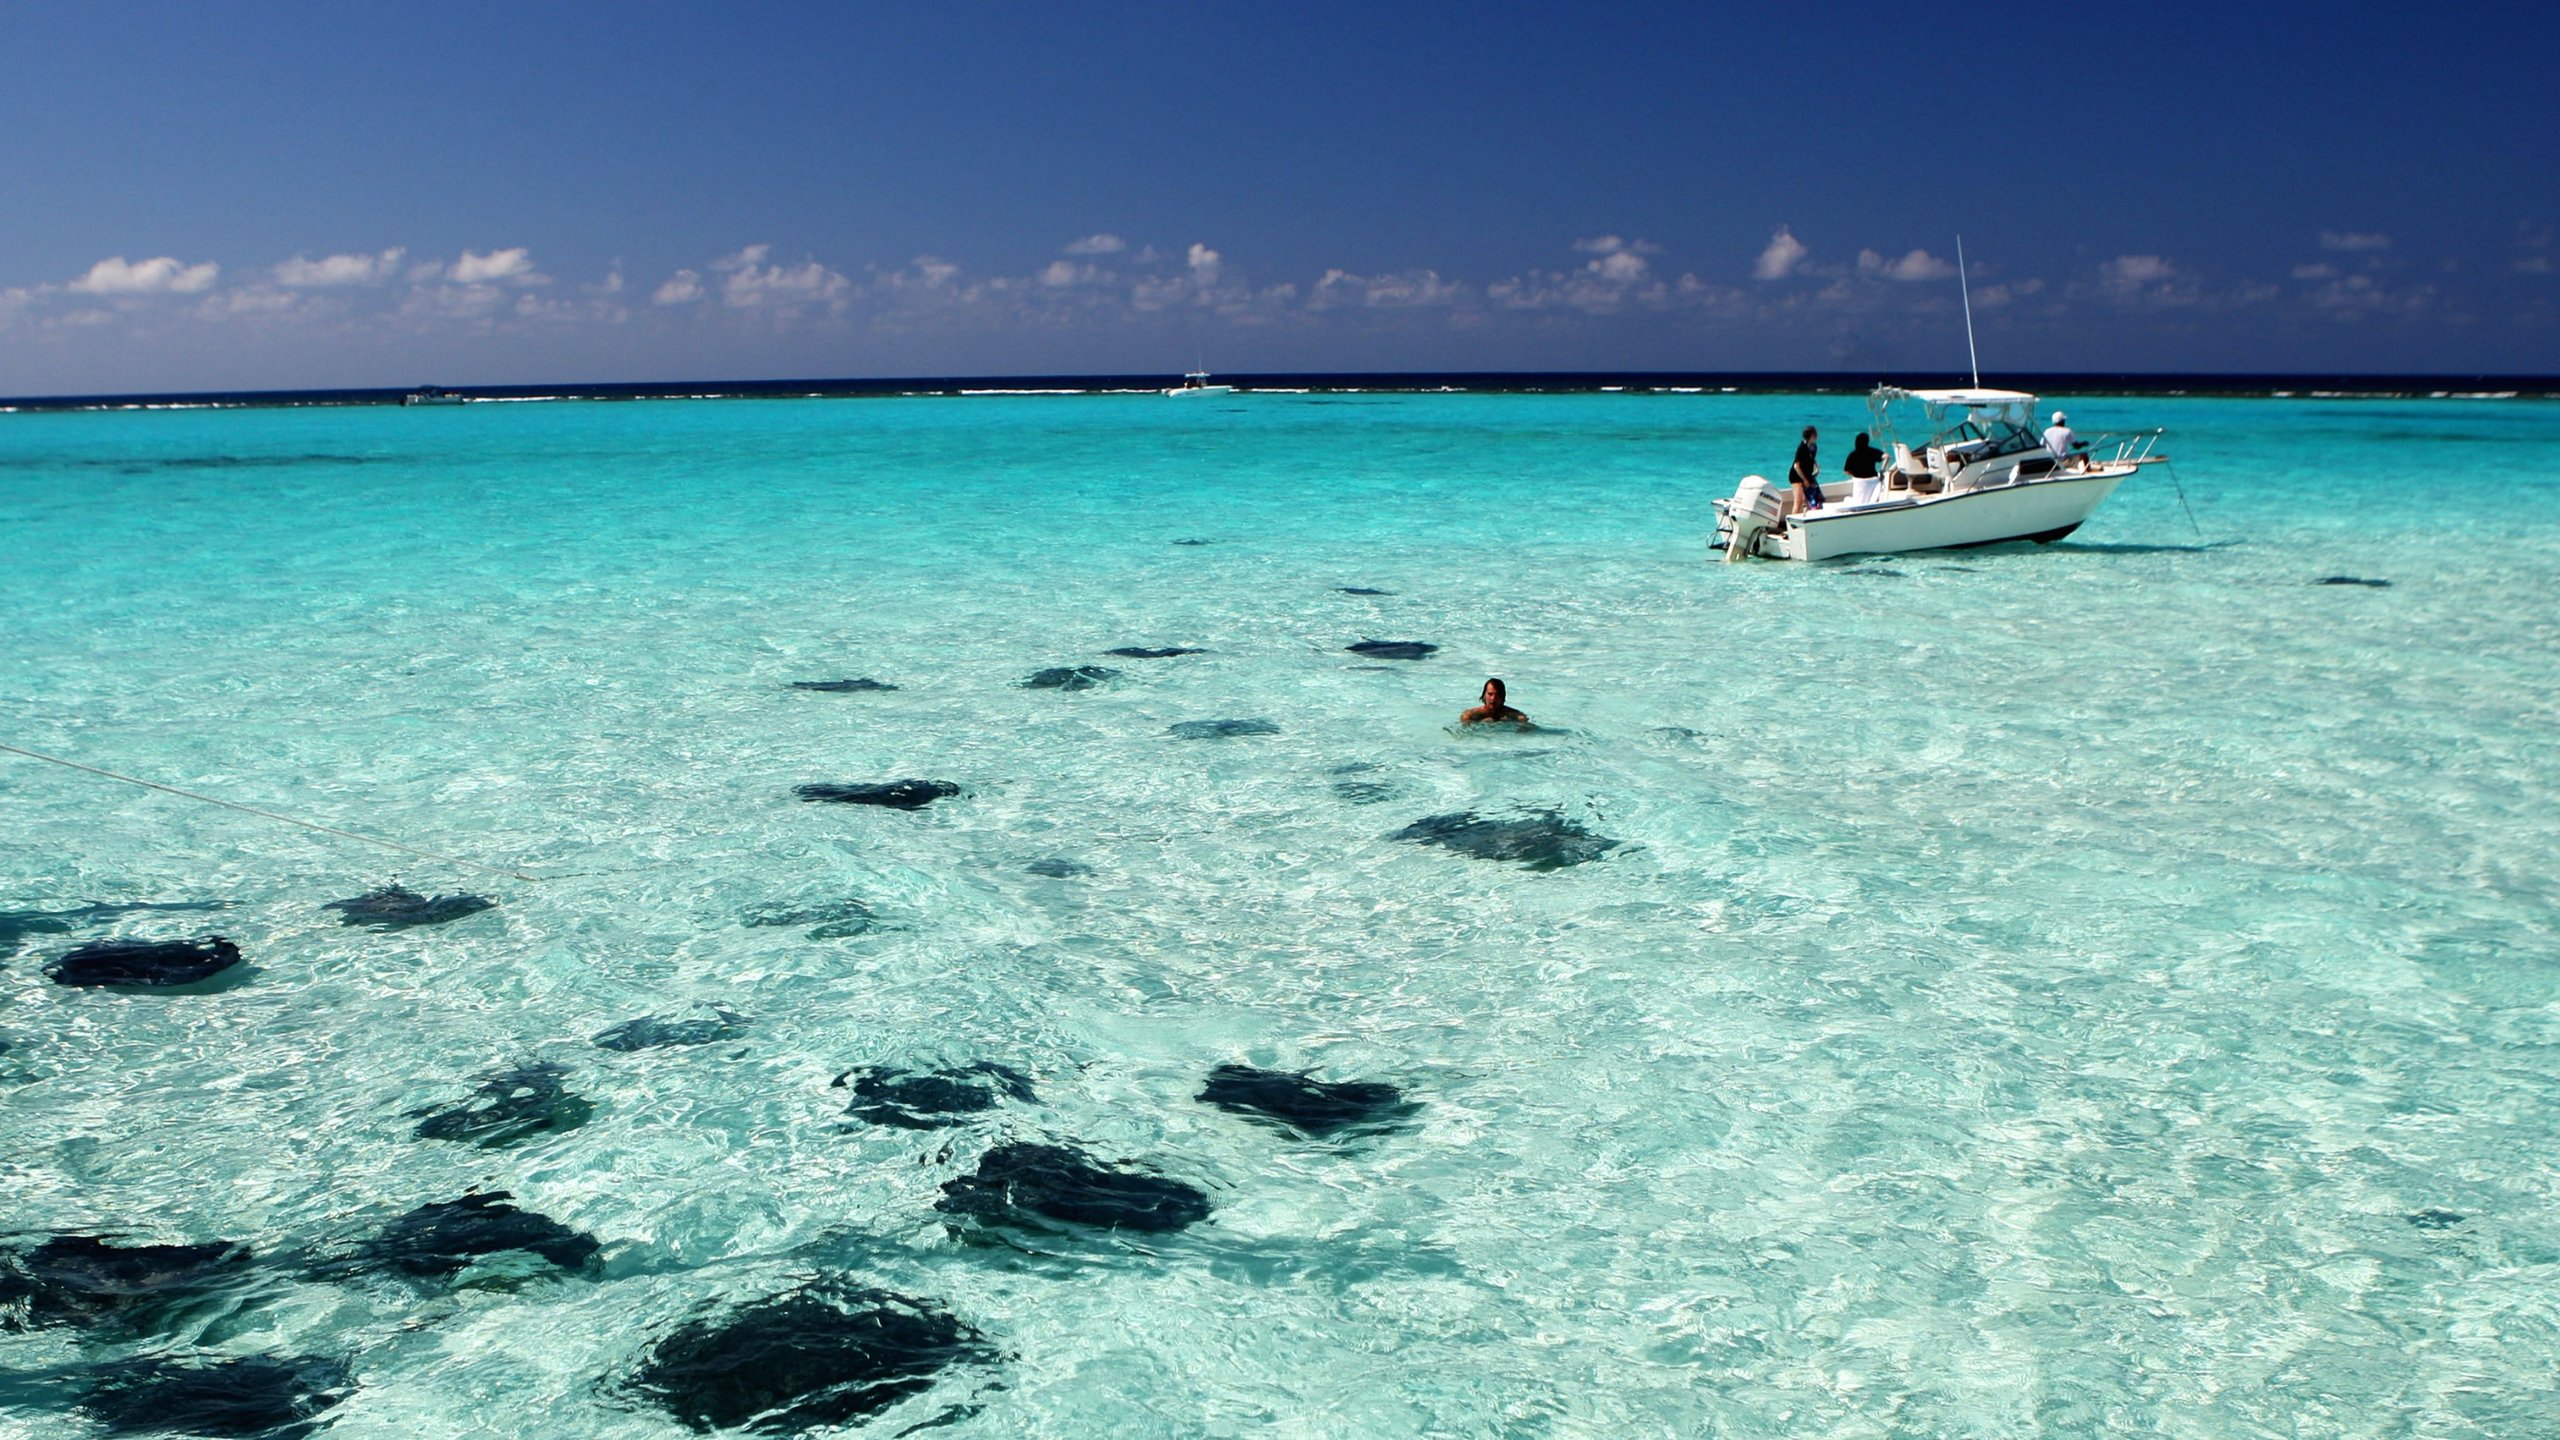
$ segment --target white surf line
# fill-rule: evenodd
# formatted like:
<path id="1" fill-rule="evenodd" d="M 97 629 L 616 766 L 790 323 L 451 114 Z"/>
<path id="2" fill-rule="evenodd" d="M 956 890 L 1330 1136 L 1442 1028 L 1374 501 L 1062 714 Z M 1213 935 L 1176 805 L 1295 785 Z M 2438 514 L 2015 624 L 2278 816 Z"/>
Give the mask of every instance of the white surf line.
<path id="1" fill-rule="evenodd" d="M 423 858 L 538 884 L 543 877 L 422 849 L 334 827 L 128 775 L 12 745 L 0 744 L 0 750 L 299 827 L 304 829 L 395 850 Z"/>

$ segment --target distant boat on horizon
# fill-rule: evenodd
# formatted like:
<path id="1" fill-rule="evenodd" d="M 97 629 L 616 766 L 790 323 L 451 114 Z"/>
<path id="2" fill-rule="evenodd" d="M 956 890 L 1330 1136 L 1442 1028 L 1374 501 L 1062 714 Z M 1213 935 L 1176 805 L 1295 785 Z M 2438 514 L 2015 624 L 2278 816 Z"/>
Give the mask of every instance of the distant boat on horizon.
<path id="1" fill-rule="evenodd" d="M 1186 373 L 1182 386 L 1166 388 L 1163 393 L 1168 396 L 1201 395 L 1220 395 L 1232 393 L 1233 386 L 1221 384 L 1210 384 L 1210 375 L 1204 368 Z"/>
<path id="2" fill-rule="evenodd" d="M 460 405 L 466 403 L 466 396 L 434 386 L 422 386 L 403 395 L 400 403 L 404 407 L 438 405 Z"/>

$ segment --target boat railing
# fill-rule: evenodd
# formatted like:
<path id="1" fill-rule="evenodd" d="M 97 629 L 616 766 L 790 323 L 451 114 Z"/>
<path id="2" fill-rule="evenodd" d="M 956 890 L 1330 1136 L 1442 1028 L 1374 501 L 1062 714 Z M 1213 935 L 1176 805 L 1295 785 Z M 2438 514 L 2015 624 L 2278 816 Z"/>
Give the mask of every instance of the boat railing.
<path id="1" fill-rule="evenodd" d="M 2085 441 L 2085 453 L 2093 462 L 2114 465 L 2139 465 L 2152 462 L 2156 448 L 2165 434 L 2165 427 L 2133 432 L 2103 432 Z"/>

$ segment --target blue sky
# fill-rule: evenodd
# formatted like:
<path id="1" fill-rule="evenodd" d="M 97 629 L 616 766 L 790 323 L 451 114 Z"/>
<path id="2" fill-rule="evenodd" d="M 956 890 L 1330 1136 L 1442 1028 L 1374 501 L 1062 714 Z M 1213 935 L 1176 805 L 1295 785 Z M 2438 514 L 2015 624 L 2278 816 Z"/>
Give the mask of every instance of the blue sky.
<path id="1" fill-rule="evenodd" d="M 2560 372 L 2560 89 L 2536 80 L 2560 27 L 2542 7 L 2149 5 L 2075 17 L 2032 6 L 1453 5 L 60 5 L 17 3 L 0 46 L 0 133 L 10 137 L 0 255 L 0 393 L 796 376 L 1279 370 L 1944 368 L 1962 364 L 1952 247 L 1963 232 L 1988 369 Z"/>

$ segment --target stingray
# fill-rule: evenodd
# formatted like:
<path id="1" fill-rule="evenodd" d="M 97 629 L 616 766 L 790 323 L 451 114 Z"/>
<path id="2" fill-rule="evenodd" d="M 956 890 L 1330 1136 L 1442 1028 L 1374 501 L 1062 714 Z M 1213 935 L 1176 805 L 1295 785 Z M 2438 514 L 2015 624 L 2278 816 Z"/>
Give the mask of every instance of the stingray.
<path id="1" fill-rule="evenodd" d="M 1365 640 L 1346 647 L 1349 652 L 1376 659 L 1419 661 L 1437 652 L 1438 646 L 1429 642 Z"/>
<path id="2" fill-rule="evenodd" d="M 395 882 L 362 896 L 327 903 L 321 908 L 339 911 L 343 925 L 361 925 L 384 930 L 445 923 L 492 908 L 496 902 L 484 897 L 466 893 L 428 897 L 416 893 Z"/>
<path id="3" fill-rule="evenodd" d="M 961 787 L 955 783 L 939 780 L 904 779 L 895 781 L 867 784 L 814 783 L 797 786 L 794 793 L 803 801 L 863 805 L 906 810 L 920 809 L 938 800 L 961 794 Z"/>
<path id="4" fill-rule="evenodd" d="M 1213 1069 L 1197 1098 L 1221 1109 L 1277 1125 L 1313 1139 L 1387 1128 L 1413 1115 L 1419 1108 L 1391 1084 L 1373 1081 L 1321 1082 L 1304 1073 L 1267 1070 L 1225 1063 Z"/>
<path id="5" fill-rule="evenodd" d="M 1548 809 L 1508 817 L 1490 818 L 1468 811 L 1424 817 L 1385 838 L 1438 846 L 1475 858 L 1517 862 L 1531 871 L 1549 871 L 1596 860 L 1622 843 L 1594 833 Z"/>
<path id="6" fill-rule="evenodd" d="M 199 940 L 155 941 L 136 939 L 106 940 L 78 947 L 44 966 L 46 975 L 59 985 L 75 987 L 176 987 L 200 982 L 241 963 L 242 957 L 236 945 L 225 937 L 213 936 Z"/>
<path id="7" fill-rule="evenodd" d="M 622 1390 L 657 1406 L 695 1431 L 745 1429 L 765 1435 L 855 1423 L 930 1388 L 942 1370 L 992 1357 L 979 1332 L 931 1302 L 869 1287 L 822 1279 L 744 1305 L 698 1313 L 651 1343 Z"/>
<path id="8" fill-rule="evenodd" d="M 1177 1231 L 1206 1218 L 1212 1210 L 1207 1195 L 1195 1186 L 1135 1169 L 1105 1164 L 1063 1145 L 1006 1141 L 982 1156 L 975 1173 L 946 1182 L 935 1208 L 946 1213 L 1001 1225 L 1047 1230 L 1060 1225 L 1159 1233 Z"/>

